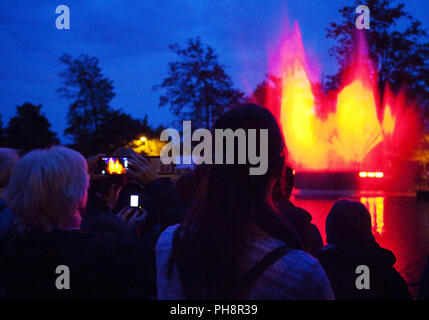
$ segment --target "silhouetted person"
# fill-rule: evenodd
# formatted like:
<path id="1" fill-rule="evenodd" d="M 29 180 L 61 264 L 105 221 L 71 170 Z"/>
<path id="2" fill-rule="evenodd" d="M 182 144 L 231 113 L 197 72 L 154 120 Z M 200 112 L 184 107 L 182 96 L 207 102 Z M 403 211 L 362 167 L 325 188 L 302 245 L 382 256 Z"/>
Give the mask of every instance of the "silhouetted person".
<path id="1" fill-rule="evenodd" d="M 99 232 L 122 233 L 128 233 L 132 234 L 138 232 L 138 230 L 129 224 L 124 220 L 120 218 L 121 214 L 137 215 L 138 208 L 125 207 L 121 213 L 117 214 L 113 213 L 112 209 L 115 205 L 118 199 L 119 193 L 126 183 L 126 175 L 120 175 L 115 174 L 111 175 L 107 175 L 94 181 L 91 181 L 88 193 L 88 200 L 85 214 L 83 214 L 81 228 L 84 230 Z"/>
<path id="2" fill-rule="evenodd" d="M 148 160 L 144 170 L 145 174 L 139 176 L 127 174 L 127 182 L 120 192 L 117 202 L 112 211 L 117 212 L 130 205 L 130 195 L 138 195 L 141 207 L 148 213 L 143 226 L 140 231 L 153 234 L 158 236 L 166 228 L 171 225 L 181 222 L 185 213 L 185 208 L 180 201 L 173 187 L 172 181 L 169 177 L 161 176 L 152 168 Z M 144 159 L 133 150 L 129 148 L 119 148 L 113 153 L 113 157 L 125 157 L 129 159 Z M 131 164 L 129 173 L 135 171 Z"/>
<path id="3" fill-rule="evenodd" d="M 328 215 L 326 221 L 327 244 L 322 250 L 319 256 L 319 260 L 329 277 L 336 299 L 347 300 L 405 299 L 411 299 L 406 283 L 402 277 L 393 266 L 396 261 L 394 254 L 390 251 L 379 246 L 374 239 L 371 228 L 371 217 L 366 207 L 360 202 L 343 199 L 335 202 Z M 357 278 L 362 272 L 357 273 L 357 268 L 360 264 L 369 268 L 369 289 L 358 289 L 356 283 Z M 363 281 L 362 277 L 359 281 Z"/>
<path id="4" fill-rule="evenodd" d="M 418 298 L 420 300 L 429 300 L 429 258 L 428 256 L 427 261 L 422 277 L 420 287 Z"/>
<path id="5" fill-rule="evenodd" d="M 86 159 L 76 151 L 63 147 L 55 147 L 45 150 L 34 150 L 24 156 L 16 165 L 4 193 L 6 201 L 16 220 L 16 228 L 9 230 L 0 241 L 0 298 L 11 299 L 149 299 L 154 297 L 156 291 L 155 282 L 155 273 L 154 240 L 125 234 L 94 233 L 80 230 L 81 213 L 86 207 L 89 178 Z M 69 289 L 58 290 L 68 284 L 65 270 L 58 271 L 57 266 L 66 266 L 70 273 Z"/>
<path id="6" fill-rule="evenodd" d="M 281 177 L 281 179 L 277 180 L 273 189 L 273 198 L 276 205 L 294 227 L 301 238 L 303 242 L 303 250 L 311 254 L 316 258 L 323 246 L 323 240 L 317 227 L 311 223 L 312 217 L 310 213 L 303 209 L 294 205 L 290 200 L 291 195 L 294 187 L 294 175 L 293 171 L 290 167 L 286 166 Z"/>
<path id="7" fill-rule="evenodd" d="M 113 212 L 118 212 L 125 207 L 129 206 L 130 202 L 130 195 L 138 195 L 140 204 L 146 208 L 147 208 L 149 200 L 150 201 L 149 197 L 142 186 L 136 181 L 128 176 L 126 183 L 123 187 L 120 193 L 116 203 L 113 209 Z M 112 155 L 112 157 L 121 158 L 134 158 L 138 156 L 138 155 L 133 149 L 124 147 L 119 147 Z"/>
<path id="8" fill-rule="evenodd" d="M 6 202 L 3 198 L 3 190 L 8 185 L 9 179 L 14 167 L 19 160 L 19 156 L 17 151 L 13 149 L 5 148 L 0 148 L 0 238 L 5 233 L 7 229 L 13 225 L 13 215 L 7 206 Z"/>
<path id="9" fill-rule="evenodd" d="M 185 172 L 175 181 L 174 188 L 180 200 L 185 207 L 186 211 L 189 211 L 192 207 L 195 201 L 197 192 L 197 179 L 194 171 L 189 172 Z"/>
<path id="10" fill-rule="evenodd" d="M 254 166 L 246 159 L 246 163 L 238 164 L 238 142 L 234 143 L 234 164 L 226 164 L 226 156 L 223 152 L 223 164 L 209 164 L 204 171 L 206 182 L 197 187 L 203 189 L 199 193 L 195 204 L 181 225 L 168 228 L 161 236 L 156 247 L 158 298 L 164 299 L 331 299 L 333 296 L 328 279 L 317 260 L 307 253 L 301 250 L 301 241 L 293 228 L 272 204 L 272 185 L 282 169 L 285 160 L 283 136 L 274 117 L 267 109 L 254 105 L 244 105 L 233 108 L 218 119 L 214 125 L 214 129 L 244 129 L 246 133 L 251 129 L 267 129 L 268 141 L 260 142 L 256 139 L 256 151 L 264 143 L 268 143 L 268 153 L 260 155 L 267 158 L 267 170 L 264 174 L 254 175 L 249 174 L 249 169 Z"/>

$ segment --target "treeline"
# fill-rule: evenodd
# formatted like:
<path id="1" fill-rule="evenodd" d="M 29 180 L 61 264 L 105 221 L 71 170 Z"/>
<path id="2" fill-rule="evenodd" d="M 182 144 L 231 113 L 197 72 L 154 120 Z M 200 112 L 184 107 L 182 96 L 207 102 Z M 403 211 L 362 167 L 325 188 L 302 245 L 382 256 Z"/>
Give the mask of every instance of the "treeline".
<path id="1" fill-rule="evenodd" d="M 419 22 L 406 12 L 403 3 L 394 5 L 385 0 L 368 0 L 367 4 L 371 9 L 371 26 L 369 30 L 356 30 L 354 23 L 356 16 L 355 9 L 360 3 L 343 7 L 339 11 L 343 19 L 330 24 L 326 31 L 326 37 L 336 41 L 330 52 L 337 59 L 339 67 L 338 73 L 326 77 L 320 84 L 320 90 L 326 91 L 340 87 L 343 77 L 343 72 L 350 61 L 350 53 L 355 50 L 357 32 L 363 32 L 368 44 L 369 54 L 375 65 L 379 76 L 378 83 L 381 93 L 387 85 L 396 93 L 403 89 L 421 108 L 425 120 L 429 114 L 429 46 L 428 35 Z M 268 87 L 275 95 L 274 104 L 280 106 L 282 87 L 280 75 L 268 75 L 248 97 L 234 86 L 213 48 L 202 43 L 199 38 L 189 40 L 185 48 L 173 43 L 169 49 L 176 55 L 177 60 L 169 63 L 166 79 L 152 88 L 160 93 L 159 107 L 169 107 L 178 124 L 183 120 L 191 120 L 193 128 L 204 127 L 210 129 L 218 116 L 234 105 L 250 100 L 263 105 L 266 100 L 265 94 Z M 59 75 L 62 80 L 62 85 L 57 91 L 59 95 L 70 102 L 67 118 L 66 136 L 72 140 L 71 146 L 85 155 L 101 152 L 110 152 L 143 135 L 149 137 L 158 136 L 162 128 L 151 128 L 147 118 L 136 119 L 120 110 L 112 108 L 111 101 L 115 95 L 113 81 L 103 75 L 97 58 L 82 54 L 77 59 L 65 54 L 60 59 L 66 67 Z M 17 115 L 11 119 L 4 129 L 0 119 L 0 144 L 26 151 L 58 143 L 57 135 L 50 128 L 49 122 L 41 111 L 41 106 L 27 103 L 17 107 Z"/>
<path id="2" fill-rule="evenodd" d="M 112 81 L 102 75 L 97 58 L 82 55 L 73 60 L 69 55 L 64 54 L 60 60 L 67 66 L 59 75 L 63 80 L 63 85 L 56 91 L 63 97 L 67 98 L 71 102 L 67 116 L 67 126 L 64 133 L 73 142 L 69 146 L 79 151 L 86 156 L 98 153 L 110 153 L 119 147 L 127 145 L 131 141 L 142 136 L 152 138 L 159 135 L 162 127 L 154 128 L 149 125 L 147 115 L 142 119 L 136 119 L 124 112 L 111 107 L 110 102 L 114 95 Z M 24 153 L 37 148 L 44 148 L 60 143 L 56 133 L 51 129 L 51 125 L 42 110 L 42 105 L 37 105 L 27 102 L 16 107 L 16 115 L 11 118 L 8 123 L 4 125 L 0 114 L 0 146 L 15 148 Z"/>
<path id="3" fill-rule="evenodd" d="M 163 127 L 154 128 L 149 125 L 147 115 L 142 119 L 136 119 L 124 112 L 111 107 L 111 101 L 115 95 L 113 81 L 104 76 L 100 67 L 98 58 L 83 54 L 76 58 L 64 54 L 60 59 L 66 67 L 59 75 L 62 80 L 62 86 L 56 90 L 60 96 L 70 101 L 67 117 L 67 125 L 64 134 L 73 141 L 69 146 L 87 156 L 99 153 L 109 153 L 122 146 L 126 145 L 142 136 L 149 138 L 159 137 Z M 218 57 L 211 47 L 203 45 L 199 38 L 189 40 L 188 47 L 182 50 L 177 44 L 169 48 L 178 55 L 179 61 L 170 63 L 167 79 L 153 89 L 162 91 L 159 106 L 169 105 L 178 122 L 185 120 L 191 120 L 196 128 L 201 127 L 210 128 L 216 119 L 230 106 L 244 102 L 244 94 L 233 87 L 232 80 L 218 61 Z M 35 148 L 42 148 L 59 143 L 56 133 L 51 130 L 51 125 L 41 110 L 41 105 L 34 105 L 29 102 L 17 107 L 17 115 L 10 120 L 6 129 L 0 129 L 1 145 L 19 149 L 25 152 Z"/>
<path id="4" fill-rule="evenodd" d="M 16 115 L 10 119 L 7 125 L 3 129 L 3 123 L 0 115 L 0 146 L 5 146 L 21 150 L 27 152 L 36 148 L 43 148 L 54 144 L 58 144 L 59 140 L 56 133 L 51 130 L 51 125 L 45 116 L 41 111 L 41 105 L 34 105 L 30 103 L 25 103 L 16 107 Z"/>

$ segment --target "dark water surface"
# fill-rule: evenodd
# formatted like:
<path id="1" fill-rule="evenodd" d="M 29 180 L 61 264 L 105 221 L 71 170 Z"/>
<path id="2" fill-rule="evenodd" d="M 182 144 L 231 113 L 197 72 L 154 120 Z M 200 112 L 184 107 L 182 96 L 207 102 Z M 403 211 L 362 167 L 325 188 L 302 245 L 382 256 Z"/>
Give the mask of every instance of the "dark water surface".
<path id="1" fill-rule="evenodd" d="M 291 200 L 297 205 L 309 211 L 313 217 L 313 221 L 319 229 L 326 245 L 325 219 L 334 201 L 344 197 L 360 201 L 365 204 L 371 213 L 373 232 L 377 242 L 383 247 L 392 251 L 397 259 L 395 267 L 405 279 L 413 296 L 416 297 L 419 283 L 429 252 L 429 201 L 417 200 L 414 194 L 372 193 L 354 192 L 313 192 L 301 190 L 297 190 Z"/>

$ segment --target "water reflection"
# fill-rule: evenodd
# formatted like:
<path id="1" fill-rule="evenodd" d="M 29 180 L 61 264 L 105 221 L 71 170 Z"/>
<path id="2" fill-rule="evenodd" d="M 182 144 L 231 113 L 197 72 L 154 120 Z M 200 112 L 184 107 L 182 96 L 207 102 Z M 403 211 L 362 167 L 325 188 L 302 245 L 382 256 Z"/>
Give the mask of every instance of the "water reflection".
<path id="1" fill-rule="evenodd" d="M 369 210 L 371 217 L 371 222 L 373 230 L 374 231 L 381 235 L 383 234 L 384 228 L 384 197 L 361 197 L 360 200 L 367 208 Z"/>
<path id="2" fill-rule="evenodd" d="M 359 192 L 353 193 L 319 193 L 299 192 L 292 198 L 292 202 L 308 211 L 312 214 L 314 224 L 318 227 L 326 244 L 326 239 L 325 224 L 328 213 L 332 206 L 334 201 L 345 197 L 359 201 L 366 205 L 372 217 L 373 232 L 377 242 L 383 247 L 393 251 L 397 259 L 395 267 L 404 277 L 407 282 L 414 297 L 415 297 L 423 268 L 424 268 L 429 251 L 429 202 L 425 201 L 418 201 L 414 195 L 409 195 L 378 193 L 367 193 L 363 194 Z"/>

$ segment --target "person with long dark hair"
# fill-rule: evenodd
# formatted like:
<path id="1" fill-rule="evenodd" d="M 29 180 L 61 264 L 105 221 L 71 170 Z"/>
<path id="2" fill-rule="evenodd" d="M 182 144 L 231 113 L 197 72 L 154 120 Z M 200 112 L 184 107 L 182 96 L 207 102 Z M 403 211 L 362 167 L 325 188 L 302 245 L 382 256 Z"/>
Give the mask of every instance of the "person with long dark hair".
<path id="1" fill-rule="evenodd" d="M 231 109 L 216 121 L 214 129 L 244 129 L 246 133 L 250 129 L 268 129 L 268 155 L 268 168 L 266 173 L 261 175 L 249 175 L 249 169 L 252 165 L 247 159 L 245 164 L 237 164 L 237 142 L 234 146 L 234 164 L 209 164 L 205 170 L 205 178 L 194 206 L 186 216 L 182 224 L 168 228 L 161 236 L 156 247 L 158 299 L 332 299 L 333 295 L 327 277 L 318 262 L 308 254 L 301 250 L 302 244 L 294 229 L 272 204 L 272 187 L 285 162 L 285 147 L 282 134 L 274 117 L 267 109 L 253 104 L 239 106 Z M 262 150 L 261 145 L 257 143 L 256 150 Z"/>

